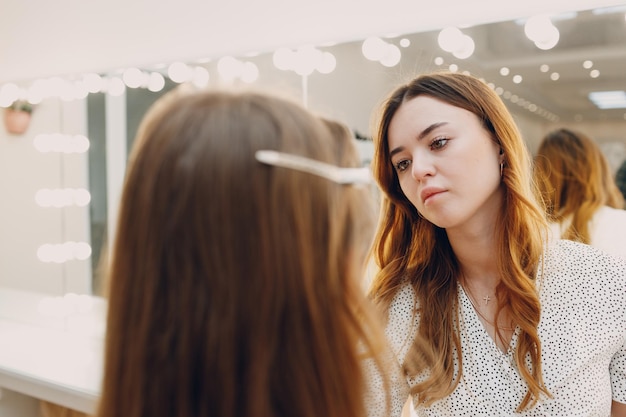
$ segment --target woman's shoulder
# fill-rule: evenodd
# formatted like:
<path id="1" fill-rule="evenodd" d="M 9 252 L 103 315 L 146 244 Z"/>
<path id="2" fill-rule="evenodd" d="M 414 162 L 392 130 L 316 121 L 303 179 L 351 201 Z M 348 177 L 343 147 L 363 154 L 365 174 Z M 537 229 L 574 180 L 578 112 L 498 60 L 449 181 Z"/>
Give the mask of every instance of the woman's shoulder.
<path id="1" fill-rule="evenodd" d="M 593 246 L 569 240 L 553 240 L 547 247 L 543 261 L 540 266 L 541 279 L 545 280 L 548 285 L 556 280 L 558 285 L 570 283 L 574 286 L 579 285 L 587 286 L 591 283 L 603 282 L 607 285 L 611 283 L 622 286 L 626 283 L 626 260 L 619 258 Z"/>
<path id="2" fill-rule="evenodd" d="M 557 239 L 550 242 L 547 246 L 544 259 L 546 265 L 558 267 L 570 267 L 574 266 L 585 267 L 590 265 L 595 266 L 601 266 L 605 268 L 623 267 L 626 261 L 610 254 L 605 251 L 594 246 L 574 241 L 562 239 Z"/>

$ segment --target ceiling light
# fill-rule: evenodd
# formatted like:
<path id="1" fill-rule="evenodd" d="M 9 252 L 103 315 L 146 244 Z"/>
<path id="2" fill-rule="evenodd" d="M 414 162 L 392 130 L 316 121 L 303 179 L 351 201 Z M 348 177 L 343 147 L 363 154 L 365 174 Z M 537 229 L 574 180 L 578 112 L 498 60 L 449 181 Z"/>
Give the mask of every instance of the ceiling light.
<path id="1" fill-rule="evenodd" d="M 450 26 L 452 27 L 447 27 L 441 30 L 438 35 L 438 44 L 443 51 L 452 52 L 460 46 L 463 42 L 463 33 L 456 27 Z"/>
<path id="2" fill-rule="evenodd" d="M 585 60 L 583 63 L 583 68 L 588 69 L 589 69 L 593 66 L 593 62 L 590 60 Z"/>
<path id="3" fill-rule="evenodd" d="M 553 26 L 547 29 L 545 34 L 545 38 L 539 40 L 535 40 L 535 44 L 539 49 L 546 50 L 552 49 L 558 42 L 560 37 L 560 33 L 556 27 Z"/>
<path id="4" fill-rule="evenodd" d="M 178 83 L 182 83 L 187 81 L 191 78 L 193 70 L 185 63 L 181 62 L 174 62 L 168 66 L 167 73 L 169 78 L 174 82 Z"/>
<path id="5" fill-rule="evenodd" d="M 334 71 L 336 67 L 336 58 L 332 53 L 328 52 L 323 52 L 317 64 L 316 69 L 319 72 L 323 74 L 328 74 Z"/>
<path id="6" fill-rule="evenodd" d="M 164 88 L 165 84 L 165 80 L 162 74 L 158 72 L 152 72 L 149 76 L 148 86 L 148 90 L 154 92 L 158 92 L 162 90 Z"/>
<path id="7" fill-rule="evenodd" d="M 461 42 L 456 49 L 452 52 L 455 57 L 459 59 L 465 59 L 470 57 L 474 52 L 475 48 L 475 44 L 472 38 L 467 35 L 462 35 Z"/>
<path id="8" fill-rule="evenodd" d="M 598 108 L 603 109 L 607 109 L 626 108 L 626 91 L 600 91 L 598 92 L 593 92 L 589 93 L 588 97 Z"/>
<path id="9" fill-rule="evenodd" d="M 560 35 L 559 31 L 553 24 L 549 16 L 543 15 L 538 15 L 532 17 L 527 20 L 524 26 L 524 31 L 528 39 L 532 40 L 539 49 L 546 50 L 552 49 L 558 43 Z"/>
<path id="10" fill-rule="evenodd" d="M 111 77 L 113 78 L 109 79 L 106 91 L 111 96 L 120 96 L 124 94 L 125 92 L 125 85 L 121 78 L 115 77 Z"/>
<path id="11" fill-rule="evenodd" d="M 144 75 L 140 69 L 134 67 L 125 69 L 123 74 L 122 79 L 127 87 L 132 88 L 137 88 L 141 86 L 144 78 Z"/>
<path id="12" fill-rule="evenodd" d="M 392 44 L 387 44 L 385 54 L 379 61 L 383 66 L 388 67 L 394 67 L 400 62 L 401 58 L 401 51 L 396 45 Z"/>
<path id="13" fill-rule="evenodd" d="M 387 43 L 378 37 L 372 36 L 364 40 L 362 44 L 362 52 L 365 57 L 369 60 L 374 61 L 379 61 L 385 56 Z"/>
<path id="14" fill-rule="evenodd" d="M 198 66 L 192 69 L 192 75 L 190 79 L 195 86 L 199 88 L 203 88 L 207 87 L 208 83 L 209 83 L 210 75 L 207 69 L 200 66 Z"/>
<path id="15" fill-rule="evenodd" d="M 287 71 L 293 69 L 294 65 L 295 57 L 295 52 L 291 49 L 286 47 L 282 47 L 273 52 L 273 63 L 275 67 L 281 70 Z"/>
<path id="16" fill-rule="evenodd" d="M 525 34 L 530 40 L 535 41 L 542 41 L 546 36 L 546 31 L 548 31 L 553 27 L 552 23 L 550 19 L 547 15 L 538 15 L 532 17 L 527 20 L 524 26 L 524 30 Z"/>

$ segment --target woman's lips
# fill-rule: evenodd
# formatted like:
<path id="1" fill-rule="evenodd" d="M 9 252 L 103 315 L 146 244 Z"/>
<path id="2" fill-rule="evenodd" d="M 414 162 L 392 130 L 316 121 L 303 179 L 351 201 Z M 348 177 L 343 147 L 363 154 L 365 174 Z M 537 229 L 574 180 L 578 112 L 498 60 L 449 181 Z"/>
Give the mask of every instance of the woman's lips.
<path id="1" fill-rule="evenodd" d="M 420 193 L 420 197 L 423 203 L 426 204 L 428 200 L 432 198 L 432 197 L 442 193 L 446 191 L 443 189 L 431 187 L 428 187 L 423 189 Z"/>

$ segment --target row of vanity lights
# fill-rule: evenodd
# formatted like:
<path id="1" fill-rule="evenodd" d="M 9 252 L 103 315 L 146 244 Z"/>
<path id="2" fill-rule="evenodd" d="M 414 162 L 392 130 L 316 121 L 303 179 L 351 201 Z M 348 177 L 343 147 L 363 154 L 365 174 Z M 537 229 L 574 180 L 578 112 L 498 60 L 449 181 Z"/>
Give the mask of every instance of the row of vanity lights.
<path id="1" fill-rule="evenodd" d="M 22 89 L 15 84 L 4 84 L 0 90 L 0 106 L 7 107 L 17 100 L 27 100 L 32 104 L 38 104 L 48 98 L 58 98 L 64 101 L 83 99 L 91 93 L 104 93 L 114 96 L 121 96 L 127 88 L 145 88 L 154 92 L 161 91 L 165 85 L 165 78 L 161 72 L 151 71 L 143 71 L 137 68 L 127 68 L 118 75 L 106 77 L 93 73 L 84 74 L 75 80 L 69 80 L 58 77 L 37 80 L 27 89 Z M 276 67 L 282 70 L 295 72 L 300 75 L 308 75 L 315 71 L 325 74 L 334 71 L 337 62 L 333 54 L 310 47 L 293 50 L 282 48 L 274 53 L 273 60 Z M 82 154 L 89 150 L 90 142 L 86 136 L 57 133 L 35 135 L 33 142 L 35 149 L 41 153 Z M 35 202 L 43 208 L 87 207 L 91 200 L 91 196 L 88 190 L 81 188 L 60 188 L 56 189 L 42 188 L 35 193 Z M 42 262 L 60 264 L 74 260 L 83 261 L 91 258 L 92 248 L 87 242 L 68 241 L 60 244 L 45 243 L 37 248 L 37 258 Z M 239 80 L 245 83 L 254 83 L 259 75 L 258 67 L 254 63 L 227 56 L 218 61 L 217 68 L 221 79 L 229 81 Z M 180 83 L 190 82 L 200 88 L 207 87 L 210 78 L 208 70 L 201 66 L 191 66 L 181 62 L 176 62 L 168 66 L 165 73 L 173 82 Z M 43 310 L 65 311 L 66 300 L 58 299 L 54 306 L 50 305 Z"/>
<path id="2" fill-rule="evenodd" d="M 0 107 L 7 107 L 17 100 L 25 100 L 37 105 L 47 98 L 59 98 L 65 101 L 84 99 L 91 93 L 105 93 L 116 97 L 124 94 L 126 88 L 144 88 L 154 92 L 160 92 L 165 86 L 165 76 L 176 83 L 191 83 L 200 88 L 208 86 L 210 79 L 209 71 L 201 65 L 191 65 L 181 62 L 176 62 L 159 70 L 147 71 L 136 68 L 127 68 L 111 76 L 104 76 L 94 73 L 87 73 L 73 80 L 56 77 L 36 80 L 26 90 L 13 83 L 4 84 L 0 89 Z M 292 71 L 301 76 L 306 77 L 316 71 L 322 74 L 329 74 L 335 70 L 337 62 L 333 54 L 309 45 L 297 49 L 280 48 L 273 53 L 272 60 L 277 70 Z M 83 135 L 57 134 L 38 134 L 34 139 L 34 147 L 41 153 L 83 153 L 89 150 L 89 140 Z M 87 260 L 91 255 L 91 246 L 85 242 L 69 241 L 61 244 L 44 244 L 38 248 L 37 255 L 42 262 L 62 263 L 72 260 Z M 63 189 L 41 189 L 34 195 L 38 206 L 60 208 L 73 206 L 84 207 L 90 203 L 91 197 L 88 190 L 67 188 Z M 244 83 L 253 83 L 260 77 L 256 63 L 228 56 L 217 61 L 217 71 L 221 80 L 228 82 L 240 81 Z M 365 58 L 387 67 L 393 67 L 399 64 L 402 56 L 400 48 L 393 43 L 378 37 L 368 37 L 362 44 L 362 52 Z M 438 38 L 439 46 L 458 59 L 466 59 L 474 53 L 474 41 L 458 29 L 450 27 L 442 29 Z M 525 31 L 528 37 L 534 40 L 537 46 L 544 49 L 548 42 L 546 33 L 554 35 L 554 28 L 548 18 L 537 18 L 528 20 Z M 551 121 L 558 121 L 558 116 L 520 97 L 490 83 L 490 87 L 505 99 Z M 403 38 L 397 43 L 404 48 L 410 46 L 410 40 Z M 459 71 L 458 64 L 449 64 L 448 69 L 454 72 Z M 437 57 L 434 64 L 444 66 L 444 58 Z"/>
<path id="3" fill-rule="evenodd" d="M 77 332 L 88 335 L 103 333 L 102 329 L 94 327 L 94 322 L 87 319 L 94 311 L 94 296 L 83 294 L 67 293 L 62 296 L 47 296 L 42 298 L 37 305 L 37 310 L 40 315 L 48 319 L 58 319 L 63 320 L 63 328 L 68 331 Z M 62 264 L 72 261 L 86 261 L 90 259 L 92 254 L 92 247 L 88 242 L 67 241 L 63 243 L 46 243 L 39 246 L 36 255 L 40 262 L 55 264 Z M 53 208 L 86 207 L 91 203 L 91 193 L 85 188 L 58 188 L 54 189 L 44 188 L 35 192 L 35 203 L 42 208 Z M 84 135 L 55 134 L 37 134 L 33 140 L 33 145 L 36 150 L 42 153 L 73 154 L 83 154 L 87 152 L 90 146 L 89 139 Z M 96 326 L 101 324 L 97 321 Z"/>
<path id="4" fill-rule="evenodd" d="M 208 87 L 210 79 L 209 71 L 201 65 L 191 65 L 181 62 L 175 62 L 159 71 L 145 71 L 138 68 L 127 68 L 111 76 L 104 76 L 94 73 L 84 74 L 73 80 L 56 77 L 35 80 L 28 88 L 20 88 L 16 83 L 6 83 L 0 89 L 0 107 L 8 107 L 17 100 L 26 100 L 32 104 L 38 104 L 48 98 L 59 98 L 65 101 L 84 99 L 91 93 L 104 93 L 114 96 L 121 96 L 127 88 L 144 88 L 156 93 L 165 87 L 165 76 L 175 83 L 189 82 L 200 88 Z M 296 49 L 280 48 L 273 55 L 274 66 L 281 70 L 291 70 L 300 75 L 309 75 L 316 71 L 323 74 L 331 73 L 336 68 L 336 58 L 332 53 L 322 51 L 314 47 L 308 46 Z M 259 69 L 255 63 L 230 56 L 224 56 L 217 63 L 217 70 L 221 80 L 227 82 L 239 81 L 251 84 L 259 78 Z"/>
<path id="5" fill-rule="evenodd" d="M 127 68 L 115 75 L 106 77 L 93 73 L 84 74 L 73 80 L 56 77 L 36 80 L 26 90 L 12 83 L 4 84 L 0 89 L 0 107 L 7 107 L 17 100 L 26 100 L 35 105 L 48 98 L 59 98 L 65 101 L 84 99 L 91 93 L 104 93 L 114 96 L 123 95 L 126 88 L 144 88 L 154 92 L 161 91 L 165 85 L 165 75 L 175 83 L 191 83 L 200 88 L 208 86 L 210 79 L 209 71 L 201 65 L 190 65 L 180 62 L 176 62 L 158 71 L 146 71 L 135 68 Z M 274 52 L 272 58 L 275 67 L 284 71 L 292 71 L 304 78 L 316 71 L 322 74 L 329 74 L 336 69 L 336 57 L 331 53 L 309 45 L 298 49 L 280 48 Z M 83 153 L 89 150 L 89 140 L 83 135 L 56 134 L 38 134 L 33 142 L 36 149 L 43 153 Z M 43 208 L 60 208 L 73 206 L 84 207 L 90 203 L 91 197 L 88 190 L 66 188 L 62 189 L 40 189 L 35 196 L 36 203 Z M 62 263 L 72 260 L 87 260 L 91 255 L 91 246 L 85 242 L 68 241 L 60 244 L 44 244 L 37 249 L 37 258 L 43 262 Z M 253 83 L 259 78 L 259 70 L 255 63 L 226 55 L 217 62 L 217 69 L 220 79 L 230 82 L 238 80 L 245 83 Z M 362 53 L 368 60 L 375 61 L 386 67 L 394 67 L 400 62 L 402 54 L 399 47 L 378 37 L 369 37 L 362 44 Z M 474 41 L 456 28 L 444 28 L 439 35 L 439 46 L 459 59 L 469 58 L 474 50 Z M 559 120 L 557 116 L 520 97 L 490 83 L 490 87 L 505 99 L 551 121 Z M 410 41 L 404 37 L 398 42 L 401 47 L 410 47 Z M 439 66 L 444 65 L 444 58 L 438 57 L 434 63 Z M 460 71 L 456 64 L 449 64 L 449 71 Z"/>
<path id="6" fill-rule="evenodd" d="M 60 188 L 54 189 L 44 188 L 35 192 L 35 202 L 39 207 L 47 208 L 87 207 L 91 201 L 91 193 L 85 188 Z M 39 134 L 34 137 L 33 144 L 36 150 L 42 153 L 75 154 L 83 154 L 87 152 L 90 146 L 89 139 L 83 135 L 72 135 L 55 133 L 53 134 Z M 37 257 L 41 262 L 61 264 L 74 260 L 84 261 L 91 257 L 92 249 L 89 243 L 83 242 L 68 241 L 60 244 L 45 243 L 37 248 Z"/>
<path id="7" fill-rule="evenodd" d="M 48 97 L 58 97 L 64 100 L 83 99 L 90 93 L 105 93 L 115 96 L 123 94 L 126 88 L 145 88 L 154 92 L 161 91 L 165 84 L 164 74 L 156 71 L 149 72 L 134 68 L 128 68 L 121 72 L 121 76 L 103 77 L 94 73 L 84 74 L 80 79 L 72 81 L 56 77 L 35 81 L 26 92 L 14 84 L 5 84 L 0 90 L 0 106 L 6 107 L 16 100 L 26 98 L 35 105 Z M 322 74 L 329 74 L 337 68 L 334 54 L 309 46 L 297 49 L 281 48 L 273 52 L 273 63 L 279 70 L 292 71 L 301 76 L 307 76 L 316 71 Z M 89 140 L 83 135 L 57 134 L 38 134 L 34 139 L 34 148 L 43 153 L 83 153 L 89 150 Z M 39 206 L 60 208 L 72 206 L 85 207 L 91 202 L 89 190 L 66 188 L 62 189 L 42 189 L 36 192 L 35 200 Z M 92 255 L 89 243 L 69 241 L 61 244 L 45 244 L 39 247 L 37 255 L 42 262 L 63 263 L 72 260 L 86 260 Z M 217 67 L 220 78 L 229 81 L 239 80 L 245 83 L 254 83 L 259 77 L 258 67 L 252 62 L 226 56 L 218 60 Z M 362 43 L 362 53 L 368 60 L 377 61 L 383 66 L 393 67 L 401 61 L 401 51 L 397 46 L 378 37 L 369 37 Z M 208 70 L 201 66 L 192 66 L 179 61 L 168 66 L 166 74 L 173 82 L 180 83 L 190 82 L 200 88 L 208 86 L 210 78 Z M 441 48 L 449 52 L 459 59 L 465 59 L 474 52 L 474 41 L 455 28 L 445 28 L 440 32 L 439 41 Z M 490 83 L 490 87 L 505 99 L 551 121 L 558 121 L 558 116 L 520 97 Z M 404 37 L 399 43 L 401 47 L 409 47 L 410 41 Z M 457 64 L 449 64 L 449 71 L 459 71 Z M 434 63 L 440 66 L 444 64 L 443 58 L 437 57 Z"/>
<path id="8" fill-rule="evenodd" d="M 65 101 L 84 99 L 91 93 L 105 93 L 116 97 L 124 94 L 126 88 L 144 88 L 154 92 L 160 92 L 165 86 L 165 75 L 175 83 L 191 83 L 200 88 L 206 87 L 211 79 L 207 69 L 200 65 L 190 65 L 176 61 L 163 70 L 164 74 L 158 71 L 146 71 L 135 68 L 128 68 L 115 75 L 106 77 L 93 73 L 84 74 L 73 81 L 57 77 L 37 80 L 24 90 L 11 82 L 0 87 L 0 107 L 9 107 L 15 100 L 25 99 L 35 105 L 48 98 L 59 98 Z M 301 76 L 306 77 L 316 71 L 322 74 L 329 74 L 336 69 L 336 57 L 331 53 L 308 45 L 297 49 L 281 48 L 274 52 L 272 58 L 274 66 L 279 70 L 292 71 Z M 90 146 L 88 138 L 83 135 L 53 134 L 37 134 L 33 141 L 34 148 L 43 153 L 81 154 L 87 152 Z M 44 188 L 36 191 L 35 202 L 42 208 L 86 207 L 91 202 L 91 196 L 88 190 L 71 188 L 57 189 Z M 68 241 L 60 244 L 43 244 L 36 250 L 39 261 L 59 264 L 74 260 L 87 260 L 91 255 L 91 246 L 85 242 Z M 230 82 L 238 80 L 245 83 L 254 83 L 259 77 L 258 67 L 253 62 L 226 56 L 217 61 L 217 69 L 220 79 Z M 362 53 L 368 60 L 375 61 L 386 67 L 395 67 L 401 61 L 401 50 L 394 44 L 377 37 L 369 37 L 362 44 Z M 447 28 L 440 32 L 441 47 L 460 59 L 468 58 L 473 51 L 473 41 L 459 31 Z M 505 99 L 509 100 L 540 116 L 553 121 L 558 120 L 557 116 L 516 95 L 490 84 L 493 89 Z M 410 41 L 404 37 L 398 44 L 405 48 L 410 46 Z M 444 58 L 438 57 L 434 63 L 439 66 L 444 65 Z M 460 70 L 456 64 L 450 64 L 448 69 L 455 72 Z"/>
<path id="9" fill-rule="evenodd" d="M 23 90 L 11 83 L 3 85 L 0 89 L 0 107 L 9 107 L 14 101 L 25 98 L 33 104 L 38 104 L 46 98 L 60 98 L 66 101 L 85 98 L 89 93 L 105 93 L 115 97 L 124 94 L 126 88 L 145 88 L 154 92 L 161 91 L 165 84 L 165 78 L 161 73 L 143 71 L 136 68 L 130 68 L 123 71 L 121 76 L 104 77 L 97 74 L 85 74 L 78 80 L 70 81 L 55 77 L 35 82 L 28 90 Z M 301 48 L 294 50 L 277 50 L 274 55 L 274 62 L 277 68 L 284 70 L 291 70 L 302 76 L 306 76 L 316 71 L 322 74 L 330 74 L 336 65 L 336 60 L 332 54 L 324 52 L 320 61 L 313 66 L 309 60 L 309 65 L 304 65 L 298 55 L 303 53 Z M 218 71 L 221 79 L 230 81 L 239 80 L 245 83 L 253 83 L 259 76 L 258 69 L 254 63 L 239 60 L 233 57 L 224 57 L 218 63 Z M 167 71 L 168 78 L 177 83 L 190 83 L 200 88 L 204 88 L 208 85 L 210 77 L 208 70 L 201 66 L 194 66 L 178 62 L 170 65 Z M 388 51 L 400 51 L 396 46 L 378 38 L 367 38 L 368 47 L 375 44 L 374 52 L 368 50 L 366 58 L 390 67 L 393 60 L 399 60 L 399 53 Z M 489 83 L 492 88 L 506 100 L 519 105 L 529 111 L 550 121 L 558 121 L 557 115 L 501 88 Z M 67 153 L 75 152 L 83 146 L 78 138 L 59 137 L 55 140 L 38 140 L 36 145 L 41 152 L 60 151 Z M 457 64 L 452 63 L 447 65 L 450 71 L 455 72 L 460 70 Z M 437 66 L 444 66 L 444 60 L 441 56 L 434 59 Z M 521 83 L 521 76 L 513 76 L 513 82 Z M 558 78 L 558 74 L 553 74 L 553 79 Z"/>
<path id="10" fill-rule="evenodd" d="M 48 98 L 59 98 L 66 101 L 86 98 L 89 93 L 104 93 L 114 96 L 123 95 L 126 88 L 144 88 L 154 92 L 159 92 L 164 88 L 166 76 L 175 83 L 190 83 L 200 88 L 207 87 L 211 78 L 209 71 L 202 65 L 208 61 L 199 61 L 197 66 L 177 61 L 169 65 L 157 67 L 153 70 L 142 70 L 138 68 L 126 68 L 108 76 L 91 73 L 81 75 L 72 80 L 56 77 L 36 80 L 27 88 L 22 88 L 12 82 L 0 86 L 0 107 L 7 107 L 17 100 L 26 100 L 33 104 L 37 104 Z M 304 46 L 296 49 L 286 48 L 279 48 L 272 54 L 273 65 L 279 70 L 292 71 L 301 76 L 305 77 L 317 71 L 322 74 L 329 74 L 335 70 L 337 62 L 333 54 L 313 46 Z M 220 80 L 228 83 L 238 81 L 245 83 L 255 83 L 259 76 L 259 70 L 255 62 L 226 55 L 217 61 L 217 70 Z M 394 42 L 373 36 L 364 40 L 361 47 L 364 57 L 387 67 L 394 67 L 400 63 L 402 55 L 401 50 Z M 468 58 L 473 54 L 475 46 L 473 39 L 456 27 L 446 27 L 438 34 L 438 43 L 441 49 L 462 60 Z M 548 16 L 537 16 L 527 20 L 523 25 L 527 37 L 533 41 L 538 48 L 547 49 L 557 44 L 559 35 L 558 31 Z M 529 110 L 537 107 L 530 103 L 526 109 L 552 121 L 557 117 L 546 110 Z M 410 46 L 410 41 L 406 38 L 401 38 L 397 43 L 404 48 Z M 439 57 L 434 61 L 439 66 L 443 65 L 443 58 Z M 458 65 L 450 64 L 448 68 L 452 71 L 458 70 Z M 522 81 L 519 75 L 516 84 Z"/>

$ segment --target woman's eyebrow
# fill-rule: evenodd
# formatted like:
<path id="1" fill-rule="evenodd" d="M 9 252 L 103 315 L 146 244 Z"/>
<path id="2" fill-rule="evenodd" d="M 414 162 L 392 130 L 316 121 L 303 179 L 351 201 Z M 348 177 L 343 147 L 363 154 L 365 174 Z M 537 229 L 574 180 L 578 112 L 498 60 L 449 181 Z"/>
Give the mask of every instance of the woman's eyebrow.
<path id="1" fill-rule="evenodd" d="M 430 133 L 436 129 L 440 127 L 448 124 L 448 122 L 438 122 L 430 125 L 421 132 L 419 134 L 417 137 L 417 140 L 420 141 Z M 399 146 L 390 151 L 390 158 L 394 156 L 397 152 L 398 153 L 405 149 L 404 148 L 403 146 Z"/>
<path id="2" fill-rule="evenodd" d="M 423 130 L 418 136 L 418 140 L 421 140 L 430 133 L 434 130 L 444 125 L 448 125 L 448 122 L 438 122 L 432 124 Z"/>

